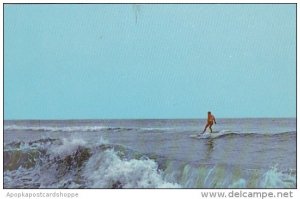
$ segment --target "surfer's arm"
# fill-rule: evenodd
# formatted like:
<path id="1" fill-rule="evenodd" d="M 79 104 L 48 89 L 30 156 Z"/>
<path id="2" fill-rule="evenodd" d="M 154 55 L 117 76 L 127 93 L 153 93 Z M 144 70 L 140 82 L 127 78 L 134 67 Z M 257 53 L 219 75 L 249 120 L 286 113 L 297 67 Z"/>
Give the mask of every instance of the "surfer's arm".
<path id="1" fill-rule="evenodd" d="M 213 118 L 215 125 L 216 123 L 215 117 L 214 116 Z"/>

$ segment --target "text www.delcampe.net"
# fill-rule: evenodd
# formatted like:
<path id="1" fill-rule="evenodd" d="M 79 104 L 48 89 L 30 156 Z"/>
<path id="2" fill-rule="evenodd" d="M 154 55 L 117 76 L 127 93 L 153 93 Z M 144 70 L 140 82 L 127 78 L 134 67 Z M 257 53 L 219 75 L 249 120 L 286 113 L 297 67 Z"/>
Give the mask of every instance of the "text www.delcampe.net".
<path id="1" fill-rule="evenodd" d="M 201 194 L 201 198 L 258 198 L 262 199 L 273 198 L 293 198 L 293 192 L 291 191 L 252 191 L 246 190 L 248 191 L 244 191 L 238 190 L 240 191 L 234 191 L 234 190 L 229 192 L 221 191 L 202 191 Z"/>

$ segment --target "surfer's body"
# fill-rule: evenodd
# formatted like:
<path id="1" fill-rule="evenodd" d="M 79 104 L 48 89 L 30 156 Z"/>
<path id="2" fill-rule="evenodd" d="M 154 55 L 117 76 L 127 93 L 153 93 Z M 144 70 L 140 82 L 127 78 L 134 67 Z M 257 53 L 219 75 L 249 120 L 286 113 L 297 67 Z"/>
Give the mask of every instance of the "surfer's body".
<path id="1" fill-rule="evenodd" d="M 206 130 L 208 126 L 210 130 L 210 133 L 212 133 L 212 128 L 211 128 L 214 123 L 216 124 L 216 121 L 214 115 L 211 114 L 211 112 L 208 112 L 208 114 L 207 123 L 204 130 L 203 129 L 203 134 Z"/>

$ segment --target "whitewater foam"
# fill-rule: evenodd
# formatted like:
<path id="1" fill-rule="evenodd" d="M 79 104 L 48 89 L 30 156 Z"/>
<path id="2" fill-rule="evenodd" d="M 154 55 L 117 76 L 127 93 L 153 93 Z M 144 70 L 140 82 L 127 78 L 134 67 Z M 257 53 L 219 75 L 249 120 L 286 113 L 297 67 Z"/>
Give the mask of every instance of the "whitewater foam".
<path id="1" fill-rule="evenodd" d="M 276 164 L 275 166 L 271 168 L 266 172 L 263 175 L 260 180 L 259 187 L 270 188 L 279 187 L 284 188 L 288 188 L 295 187 L 296 185 L 296 178 L 292 175 L 284 173 L 278 170 Z"/>
<path id="2" fill-rule="evenodd" d="M 49 150 L 51 154 L 56 155 L 63 155 L 70 154 L 75 151 L 78 147 L 86 145 L 88 143 L 84 140 L 82 139 L 78 139 L 64 138 L 62 140 L 62 144 L 58 146 L 52 146 Z"/>
<path id="3" fill-rule="evenodd" d="M 107 150 L 102 153 L 93 155 L 87 163 L 84 171 L 84 175 L 90 183 L 89 187 L 96 188 L 100 187 L 107 188 L 115 187 L 116 188 L 179 188 L 180 186 L 175 183 L 171 183 L 167 182 L 163 179 L 161 171 L 159 171 L 157 163 L 150 159 L 146 160 L 138 160 L 134 159 L 130 160 L 121 160 L 116 154 L 115 150 Z"/>

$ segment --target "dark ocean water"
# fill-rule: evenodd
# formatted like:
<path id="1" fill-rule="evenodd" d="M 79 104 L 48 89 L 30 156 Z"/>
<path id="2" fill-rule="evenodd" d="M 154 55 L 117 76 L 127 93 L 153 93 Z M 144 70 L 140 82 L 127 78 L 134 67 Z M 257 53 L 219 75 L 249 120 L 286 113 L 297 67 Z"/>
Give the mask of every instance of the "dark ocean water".
<path id="1" fill-rule="evenodd" d="M 219 119 L 213 129 L 222 133 L 211 138 L 205 139 L 193 139 L 189 136 L 202 132 L 206 120 L 95 120 L 41 121 L 5 121 L 4 128 L 4 188 L 11 188 L 296 188 L 296 118 L 284 119 L 273 118 L 275 119 Z"/>

